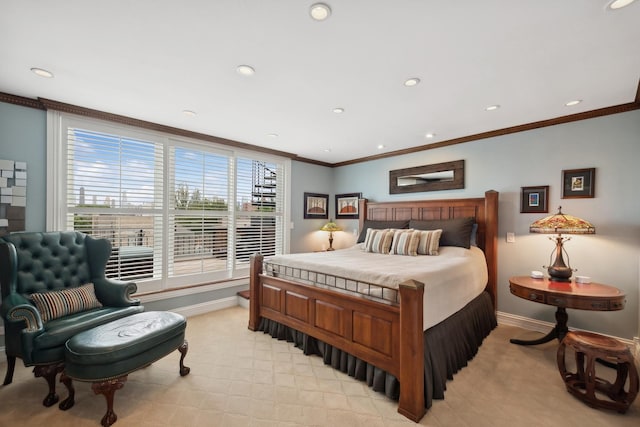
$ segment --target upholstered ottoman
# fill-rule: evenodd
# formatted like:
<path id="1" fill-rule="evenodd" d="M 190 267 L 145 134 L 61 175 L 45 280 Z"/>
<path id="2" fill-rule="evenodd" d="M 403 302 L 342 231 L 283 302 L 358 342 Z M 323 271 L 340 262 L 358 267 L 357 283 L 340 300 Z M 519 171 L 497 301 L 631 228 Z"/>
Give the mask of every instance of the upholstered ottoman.
<path id="1" fill-rule="evenodd" d="M 182 363 L 189 347 L 185 338 L 186 321 L 183 316 L 170 312 L 144 312 L 120 319 L 77 334 L 66 342 L 64 369 L 61 379 L 69 391 L 69 396 L 58 405 L 63 411 L 73 407 L 75 393 L 71 379 L 93 383 L 92 388 L 95 393 L 104 395 L 107 402 L 107 411 L 101 421 L 103 426 L 110 426 L 118 419 L 113 410 L 113 400 L 115 391 L 123 387 L 129 373 L 148 365 L 177 349 L 181 352 L 179 372 L 181 376 L 187 375 L 191 370 Z"/>

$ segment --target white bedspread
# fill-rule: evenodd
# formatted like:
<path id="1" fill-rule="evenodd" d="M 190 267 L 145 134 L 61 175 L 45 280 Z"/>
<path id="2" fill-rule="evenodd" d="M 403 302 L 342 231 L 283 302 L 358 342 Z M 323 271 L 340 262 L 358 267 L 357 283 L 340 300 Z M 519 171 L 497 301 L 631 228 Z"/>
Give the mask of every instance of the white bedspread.
<path id="1" fill-rule="evenodd" d="M 400 283 L 409 279 L 416 280 L 425 284 L 423 330 L 428 329 L 458 311 L 483 291 L 488 279 L 488 275 L 484 253 L 477 246 L 466 249 L 458 247 L 440 247 L 438 256 L 408 256 L 370 253 L 362 250 L 362 243 L 350 248 L 326 252 L 292 254 L 268 257 L 268 261 L 285 266 L 302 268 L 307 270 L 329 273 L 347 278 L 386 286 L 397 289 Z"/>

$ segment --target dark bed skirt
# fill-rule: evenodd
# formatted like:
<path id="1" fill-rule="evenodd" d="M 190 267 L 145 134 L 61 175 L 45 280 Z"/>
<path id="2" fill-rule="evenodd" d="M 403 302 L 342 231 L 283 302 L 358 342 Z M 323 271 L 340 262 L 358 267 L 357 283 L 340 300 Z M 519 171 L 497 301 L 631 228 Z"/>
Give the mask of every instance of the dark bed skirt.
<path id="1" fill-rule="evenodd" d="M 425 397 L 425 408 L 431 407 L 433 399 L 443 399 L 447 380 L 453 379 L 453 375 L 467 364 L 476 354 L 483 340 L 497 326 L 496 315 L 488 292 L 484 292 L 459 311 L 442 322 L 424 331 Z M 399 382 L 393 375 L 319 340 L 274 321 L 262 318 L 258 329 L 275 338 L 293 343 L 307 355 L 318 355 L 323 358 L 324 363 L 359 380 L 364 381 L 377 392 L 384 392 L 387 397 L 398 401 L 399 393 Z"/>

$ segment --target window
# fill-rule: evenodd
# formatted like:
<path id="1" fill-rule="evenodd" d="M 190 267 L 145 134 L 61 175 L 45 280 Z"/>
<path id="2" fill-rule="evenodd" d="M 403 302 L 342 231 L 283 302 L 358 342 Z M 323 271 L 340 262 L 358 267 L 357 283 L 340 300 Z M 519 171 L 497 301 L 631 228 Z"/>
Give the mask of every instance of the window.
<path id="1" fill-rule="evenodd" d="M 288 237 L 286 209 L 289 160 L 197 141 L 177 138 L 163 134 L 50 111 L 49 123 L 54 129 L 51 133 L 48 159 L 51 178 L 48 205 L 48 229 L 74 230 L 109 239 L 113 247 L 106 273 L 110 277 L 138 282 L 139 291 L 159 290 L 247 276 L 249 256 L 257 251 L 269 255 L 284 253 Z"/>

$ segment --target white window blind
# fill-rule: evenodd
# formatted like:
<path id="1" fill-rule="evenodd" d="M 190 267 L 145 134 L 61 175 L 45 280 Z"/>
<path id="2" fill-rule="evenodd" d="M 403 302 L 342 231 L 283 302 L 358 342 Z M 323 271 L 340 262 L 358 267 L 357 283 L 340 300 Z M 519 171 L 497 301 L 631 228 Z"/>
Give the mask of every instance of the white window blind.
<path id="1" fill-rule="evenodd" d="M 236 267 L 239 267 L 247 263 L 251 254 L 258 252 L 266 255 L 282 254 L 282 239 L 278 237 L 277 230 L 283 228 L 283 169 L 276 163 L 247 158 L 238 158 L 236 162 L 236 202 L 234 235 L 235 239 Z"/>
<path id="2" fill-rule="evenodd" d="M 68 127 L 67 132 L 67 198 L 67 228 L 109 239 L 114 247 L 106 269 L 107 276 L 128 280 L 151 278 L 161 272 L 160 229 L 163 199 L 159 172 L 163 169 L 162 144 L 78 128 Z"/>
<path id="3" fill-rule="evenodd" d="M 49 148 L 53 154 L 48 157 L 54 183 L 51 191 L 57 197 L 50 197 L 48 211 L 53 219 L 53 229 L 73 229 L 112 241 L 113 251 L 106 269 L 109 277 L 136 281 L 139 291 L 158 290 L 244 277 L 248 272 L 248 257 L 256 251 L 268 255 L 284 253 L 288 236 L 287 193 L 287 176 L 291 161 L 275 157 L 194 140 L 181 140 L 165 134 L 49 111 L 49 125 L 56 128 Z"/>
<path id="4" fill-rule="evenodd" d="M 229 200 L 229 156 L 183 147 L 170 147 L 171 179 L 171 190 L 169 218 L 170 229 L 169 250 L 169 267 L 168 272 L 170 277 L 203 273 L 226 272 L 228 256 Z"/>

